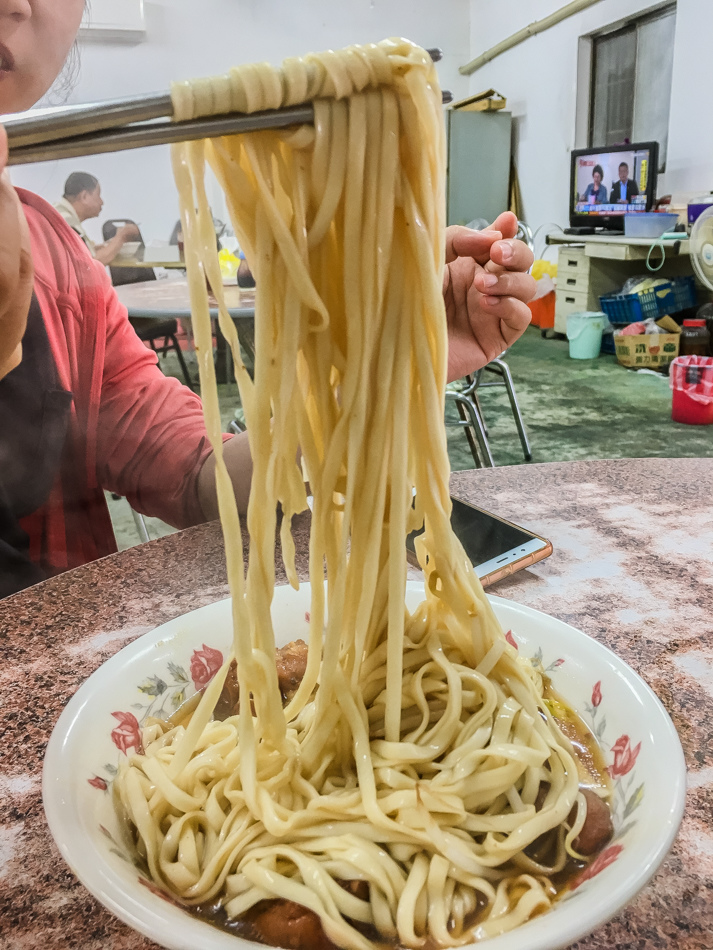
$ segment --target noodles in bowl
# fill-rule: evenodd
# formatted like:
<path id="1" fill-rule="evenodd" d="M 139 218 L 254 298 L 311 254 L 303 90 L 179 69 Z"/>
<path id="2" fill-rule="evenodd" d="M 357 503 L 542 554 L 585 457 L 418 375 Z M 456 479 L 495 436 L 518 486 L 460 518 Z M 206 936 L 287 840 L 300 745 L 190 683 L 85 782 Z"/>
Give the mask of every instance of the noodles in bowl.
<path id="1" fill-rule="evenodd" d="M 205 277 L 219 301 L 221 326 L 232 346 L 255 465 L 248 517 L 251 552 L 244 572 L 238 514 L 227 471 L 219 457 L 217 487 L 232 592 L 233 648 L 191 709 L 172 720 L 150 720 L 113 783 L 114 800 L 139 860 L 160 889 L 191 908 L 217 907 L 226 920 L 249 920 L 281 905 L 317 928 L 290 947 L 315 947 L 314 936 L 337 948 L 461 946 L 509 931 L 550 909 L 562 886 L 559 875 L 592 859 L 581 849 L 588 821 L 611 792 L 601 769 L 587 781 L 540 670 L 523 661 L 508 641 L 450 525 L 449 470 L 443 419 L 447 338 L 442 296 L 444 148 L 440 94 L 429 56 L 404 40 L 287 61 L 279 71 L 261 65 L 173 90 L 176 117 L 244 109 L 251 111 L 315 99 L 315 127 L 175 146 L 174 154 L 207 428 L 218 457 L 222 448 Z M 277 507 L 286 571 L 296 586 L 291 518 L 307 506 L 299 449 L 314 498 L 310 535 L 310 616 L 304 667 L 287 696 L 277 677 L 272 609 Z M 203 182 L 206 158 L 223 185 L 234 225 L 257 282 L 255 383 L 240 362 L 238 340 L 223 301 L 212 221 Z M 405 537 L 424 522 L 417 552 L 425 577 L 424 597 L 407 606 Z M 225 719 L 214 716 L 234 659 L 237 701 Z"/>
<path id="2" fill-rule="evenodd" d="M 241 365 L 234 328 L 221 304 L 221 324 L 233 347 L 255 469 L 247 520 L 251 541 L 246 577 L 235 501 L 224 464 L 217 466 L 218 497 L 233 596 L 237 686 L 244 701 L 225 722 L 212 717 L 228 666 L 210 683 L 187 724 L 147 726 L 142 747 L 118 775 L 114 789 L 153 881 L 188 904 L 218 903 L 231 920 L 275 899 L 312 911 L 333 946 L 361 950 L 373 946 L 371 932 L 406 947 L 455 946 L 509 930 L 549 908 L 556 890 L 550 880 L 572 856 L 588 810 L 572 750 L 545 703 L 541 681 L 510 647 L 450 525 L 449 470 L 443 418 L 447 337 L 441 284 L 444 261 L 444 139 L 440 92 L 429 55 L 404 40 L 269 65 L 243 67 L 222 78 L 173 87 L 175 117 L 315 102 L 315 127 L 173 146 L 206 420 L 217 455 L 221 447 L 204 273 L 221 303 L 221 284 L 203 178 L 206 157 L 225 190 L 235 229 L 247 254 L 257 283 L 255 384 Z M 278 506 L 287 573 L 293 578 L 290 518 L 307 506 L 297 449 L 301 450 L 314 499 L 310 538 L 311 618 L 306 669 L 284 709 L 275 670 L 270 604 L 274 585 L 274 539 Z M 405 610 L 406 534 L 426 522 L 418 553 L 427 580 L 425 600 L 413 611 Z M 553 830 L 557 840 L 548 864 L 528 855 L 528 847 Z"/>

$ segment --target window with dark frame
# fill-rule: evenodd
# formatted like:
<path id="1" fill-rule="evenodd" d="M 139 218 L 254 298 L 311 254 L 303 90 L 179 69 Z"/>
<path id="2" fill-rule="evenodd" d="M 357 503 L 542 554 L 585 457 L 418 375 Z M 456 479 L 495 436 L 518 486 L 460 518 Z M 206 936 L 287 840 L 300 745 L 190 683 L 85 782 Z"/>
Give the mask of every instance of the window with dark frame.
<path id="1" fill-rule="evenodd" d="M 589 147 L 602 147 L 638 141 L 658 141 L 660 146 L 659 155 L 661 170 L 665 168 L 669 118 L 676 12 L 676 3 L 671 3 L 648 14 L 628 21 L 621 27 L 592 36 L 588 143 Z"/>

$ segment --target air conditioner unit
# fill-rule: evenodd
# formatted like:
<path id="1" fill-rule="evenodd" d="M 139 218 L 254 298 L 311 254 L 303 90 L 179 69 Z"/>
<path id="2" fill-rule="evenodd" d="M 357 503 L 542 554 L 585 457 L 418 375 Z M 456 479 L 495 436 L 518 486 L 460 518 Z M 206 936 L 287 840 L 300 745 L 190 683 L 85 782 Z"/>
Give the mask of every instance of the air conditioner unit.
<path id="1" fill-rule="evenodd" d="M 80 38 L 84 40 L 93 40 L 136 41 L 145 37 L 146 31 L 143 0 L 92 0 L 87 7 L 80 31 Z"/>

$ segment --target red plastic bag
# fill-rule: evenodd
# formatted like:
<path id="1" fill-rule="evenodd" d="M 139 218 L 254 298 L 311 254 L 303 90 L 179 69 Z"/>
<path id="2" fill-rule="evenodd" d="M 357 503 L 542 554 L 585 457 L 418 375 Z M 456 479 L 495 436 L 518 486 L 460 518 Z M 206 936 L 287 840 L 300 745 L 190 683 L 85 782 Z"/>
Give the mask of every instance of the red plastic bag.
<path id="1" fill-rule="evenodd" d="M 671 362 L 670 375 L 670 385 L 672 390 L 685 392 L 692 400 L 707 405 L 713 403 L 713 357 L 691 355 L 677 357 Z"/>

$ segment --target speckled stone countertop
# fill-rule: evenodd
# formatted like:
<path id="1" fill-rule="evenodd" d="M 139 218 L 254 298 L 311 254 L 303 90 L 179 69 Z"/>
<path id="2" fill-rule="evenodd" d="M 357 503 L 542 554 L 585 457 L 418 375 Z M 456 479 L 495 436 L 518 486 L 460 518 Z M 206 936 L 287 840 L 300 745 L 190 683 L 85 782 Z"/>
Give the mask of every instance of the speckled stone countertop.
<path id="1" fill-rule="evenodd" d="M 651 459 L 537 465 L 455 473 L 451 482 L 454 494 L 527 526 L 553 541 L 555 555 L 497 585 L 492 592 L 561 617 L 612 648 L 652 686 L 673 718 L 682 740 L 689 771 L 687 812 L 673 851 L 648 887 L 614 920 L 576 945 L 577 950 L 660 950 L 712 950 L 713 940 L 713 459 Z M 41 802 L 41 766 L 46 742 L 67 700 L 95 669 L 129 642 L 163 622 L 228 595 L 219 526 L 212 523 L 161 539 L 68 573 L 0 603 L 0 947 L 9 950 L 154 950 L 155 945 L 129 929 L 100 906 L 66 868 L 48 833 Z M 305 576 L 308 521 L 303 518 L 295 529 L 299 571 Z M 278 561 L 278 583 L 286 582 Z"/>

